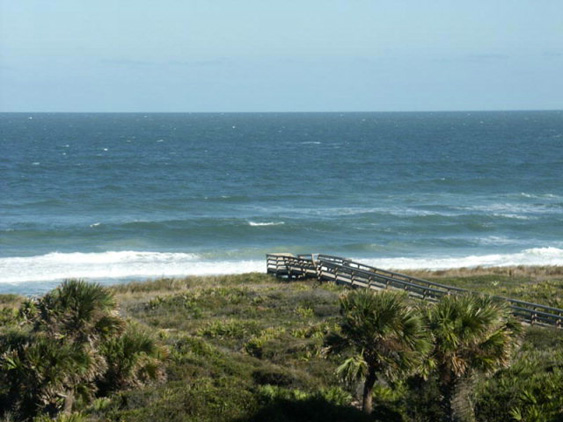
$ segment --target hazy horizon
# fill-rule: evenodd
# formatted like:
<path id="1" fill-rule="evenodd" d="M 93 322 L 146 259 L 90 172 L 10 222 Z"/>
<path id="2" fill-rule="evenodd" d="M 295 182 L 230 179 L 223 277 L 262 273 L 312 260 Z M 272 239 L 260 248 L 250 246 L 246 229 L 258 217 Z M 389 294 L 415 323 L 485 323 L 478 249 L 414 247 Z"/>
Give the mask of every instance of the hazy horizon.
<path id="1" fill-rule="evenodd" d="M 352 2 L 341 0 L 312 0 L 304 3 L 247 1 L 243 2 L 189 0 L 181 3 L 165 0 L 157 4 L 144 0 L 132 3 L 104 0 L 94 3 L 29 0 L 0 0 L 0 112 L 347 112 L 559 110 L 563 108 L 563 2 L 521 0 L 491 3 L 484 0 L 454 3 L 443 0 L 425 4 L 412 0 L 402 2 L 363 0 Z"/>

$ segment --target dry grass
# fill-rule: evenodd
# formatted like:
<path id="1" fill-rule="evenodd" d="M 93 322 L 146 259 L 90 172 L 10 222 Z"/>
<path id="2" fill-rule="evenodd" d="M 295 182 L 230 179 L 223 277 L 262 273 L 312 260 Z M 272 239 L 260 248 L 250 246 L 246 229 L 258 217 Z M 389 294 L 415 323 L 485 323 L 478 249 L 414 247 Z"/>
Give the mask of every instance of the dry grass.
<path id="1" fill-rule="evenodd" d="M 563 279 L 563 266 L 513 266 L 511 267 L 485 267 L 463 268 L 440 270 L 410 270 L 398 271 L 405 274 L 420 278 L 446 278 L 457 277 L 490 276 L 492 275 L 505 276 L 513 278 L 530 278 L 539 281 L 546 279 Z"/>

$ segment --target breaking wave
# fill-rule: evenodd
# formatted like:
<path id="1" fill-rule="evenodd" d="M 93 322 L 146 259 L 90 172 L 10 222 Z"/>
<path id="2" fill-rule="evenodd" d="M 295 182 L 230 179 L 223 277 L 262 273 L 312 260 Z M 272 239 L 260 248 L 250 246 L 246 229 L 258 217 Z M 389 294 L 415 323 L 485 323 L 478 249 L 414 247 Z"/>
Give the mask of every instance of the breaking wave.
<path id="1" fill-rule="evenodd" d="M 227 274 L 261 271 L 265 271 L 265 264 L 264 260 L 224 261 L 206 260 L 195 254 L 183 253 L 170 253 L 122 251 L 118 252 L 92 253 L 50 253 L 45 255 L 30 257 L 13 257 L 0 259 L 0 271 L 2 275 L 0 282 L 5 283 L 16 283 L 64 280 L 70 278 L 83 278 L 91 280 L 102 279 L 149 278 L 153 277 L 172 276 Z"/>
<path id="2" fill-rule="evenodd" d="M 45 255 L 30 257 L 12 257 L 0 259 L 1 283 L 50 282 L 73 278 L 82 278 L 90 280 L 142 279 L 167 276 L 238 274 L 249 272 L 265 272 L 266 266 L 264 258 L 238 260 L 234 259 L 207 259 L 198 254 L 125 251 L 101 253 L 50 253 Z M 496 254 L 449 257 L 432 256 L 381 258 L 352 258 L 366 264 L 386 269 L 427 269 L 432 270 L 467 267 L 489 267 L 525 265 L 530 266 L 563 266 L 563 249 L 552 247 L 527 249 L 511 254 Z"/>

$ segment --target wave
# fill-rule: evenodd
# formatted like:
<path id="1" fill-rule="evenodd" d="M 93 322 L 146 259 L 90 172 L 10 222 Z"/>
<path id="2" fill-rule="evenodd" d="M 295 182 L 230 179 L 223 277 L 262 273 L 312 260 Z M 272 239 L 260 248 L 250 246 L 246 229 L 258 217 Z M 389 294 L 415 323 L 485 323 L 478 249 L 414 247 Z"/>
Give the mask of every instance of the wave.
<path id="1" fill-rule="evenodd" d="M 537 217 L 531 217 L 517 214 L 501 213 L 495 213 L 491 216 L 496 217 L 508 219 L 525 220 L 536 220 L 539 218 Z"/>
<path id="2" fill-rule="evenodd" d="M 274 226 L 283 225 L 286 223 L 284 222 L 257 222 L 249 221 L 248 224 L 253 227 L 270 226 Z"/>
<path id="3" fill-rule="evenodd" d="M 548 193 L 542 194 L 533 194 L 524 192 L 520 192 L 519 196 L 530 199 L 546 199 L 550 200 L 551 199 L 561 199 L 561 197 L 555 194 Z"/>
<path id="4" fill-rule="evenodd" d="M 227 261 L 205 260 L 198 254 L 124 251 L 117 252 L 112 251 L 101 253 L 50 253 L 42 256 L 0 258 L 0 283 L 46 282 L 74 278 L 82 278 L 91 280 L 104 279 L 145 278 L 168 276 L 204 275 L 211 275 L 241 273 L 265 270 L 265 261 L 261 260 Z"/>
<path id="5" fill-rule="evenodd" d="M 523 214 L 533 215 L 560 214 L 563 210 L 561 207 L 556 204 L 543 203 L 539 204 L 526 204 L 504 203 L 496 203 L 492 204 L 467 206 L 459 206 L 454 208 L 462 212 L 491 214 L 496 215 L 508 215 L 515 216 L 513 215 L 523 216 Z"/>
<path id="6" fill-rule="evenodd" d="M 412 270 L 440 270 L 458 268 L 491 267 L 522 266 L 559 266 L 563 265 L 563 249 L 552 247 L 546 247 L 542 248 L 533 248 L 510 254 L 501 254 L 475 255 L 460 257 L 417 257 L 409 258 L 403 257 L 395 258 L 373 259 L 358 259 L 358 261 L 377 267 L 388 269 L 405 270 L 409 269 Z"/>
<path id="7" fill-rule="evenodd" d="M 73 278 L 81 278 L 92 280 L 147 279 L 147 278 L 200 275 L 240 274 L 250 272 L 264 272 L 266 265 L 265 258 L 229 259 L 228 254 L 209 259 L 199 254 L 125 251 L 118 252 L 113 251 L 100 253 L 50 253 L 42 256 L 0 258 L 0 284 L 17 284 L 29 282 L 50 282 Z M 552 247 L 526 249 L 513 254 L 496 254 L 453 257 L 428 256 L 384 258 L 351 258 L 360 262 L 377 267 L 396 270 L 417 269 L 437 270 L 466 267 L 495 267 L 524 265 L 529 266 L 563 266 L 563 249 Z"/>
<path id="8" fill-rule="evenodd" d="M 462 205 L 446 204 L 439 207 L 432 205 L 430 210 L 426 207 L 417 208 L 405 206 L 349 207 L 305 208 L 278 208 L 274 210 L 279 213 L 283 212 L 300 215 L 307 215 L 325 218 L 338 217 L 349 217 L 367 215 L 386 217 L 396 217 L 409 219 L 424 218 L 467 218 L 488 216 L 511 219 L 519 219 L 523 220 L 536 219 L 540 216 L 562 214 L 563 208 L 557 204 L 525 204 L 497 203 L 484 205 Z"/>
<path id="9" fill-rule="evenodd" d="M 369 207 L 359 206 L 357 207 L 339 207 L 309 208 L 305 207 L 301 208 L 296 208 L 280 207 L 268 209 L 264 208 L 264 211 L 273 211 L 286 214 L 312 216 L 321 218 L 344 217 L 349 217 L 367 215 L 373 215 L 397 217 L 426 217 L 430 216 L 445 217 L 455 217 L 460 213 L 450 211 L 446 209 L 440 211 L 419 209 L 407 207 L 386 206 L 374 207 Z"/>

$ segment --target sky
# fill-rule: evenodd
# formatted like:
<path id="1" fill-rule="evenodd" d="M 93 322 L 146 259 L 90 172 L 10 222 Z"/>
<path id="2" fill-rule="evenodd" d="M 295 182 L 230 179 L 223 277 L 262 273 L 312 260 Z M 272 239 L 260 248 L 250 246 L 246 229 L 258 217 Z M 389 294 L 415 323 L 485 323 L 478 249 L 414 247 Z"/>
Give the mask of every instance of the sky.
<path id="1" fill-rule="evenodd" d="M 0 112 L 291 112 L 525 110 L 563 109 L 563 1 L 559 0 L 237 0 L 0 0 Z"/>

